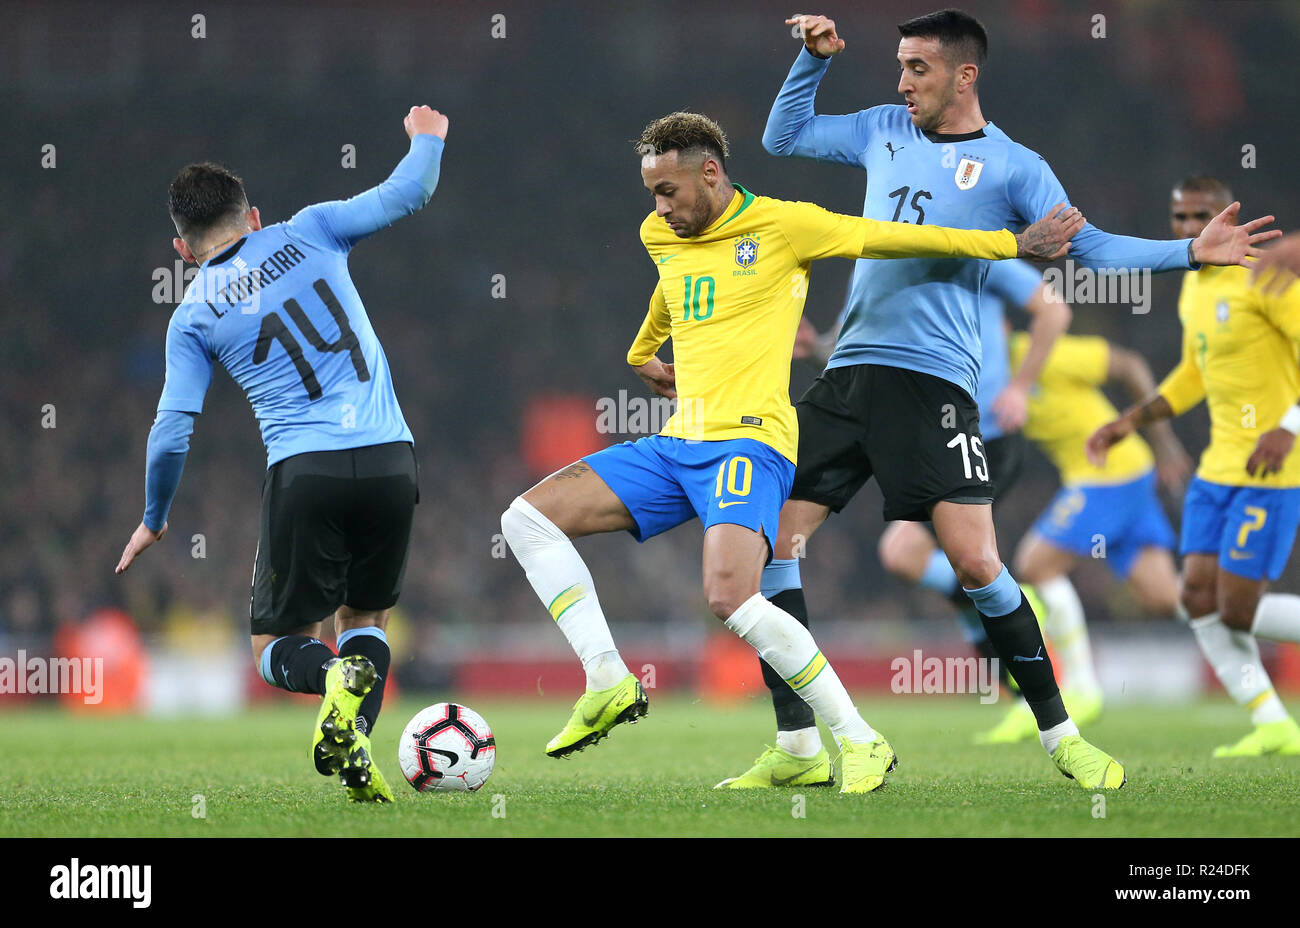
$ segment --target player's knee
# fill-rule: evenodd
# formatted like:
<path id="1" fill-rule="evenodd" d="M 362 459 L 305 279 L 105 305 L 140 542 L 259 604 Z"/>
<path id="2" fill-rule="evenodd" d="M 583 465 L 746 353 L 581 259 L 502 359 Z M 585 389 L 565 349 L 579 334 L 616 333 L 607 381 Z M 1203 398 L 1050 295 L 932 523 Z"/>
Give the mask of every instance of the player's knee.
<path id="1" fill-rule="evenodd" d="M 518 496 L 501 515 L 501 526 L 502 534 L 510 548 L 517 552 L 521 544 L 527 544 L 530 540 L 534 541 L 544 536 L 548 527 L 558 528 L 537 509 L 522 496 Z"/>
<path id="2" fill-rule="evenodd" d="M 1001 573 L 1003 565 L 995 550 L 979 548 L 961 552 L 954 558 L 950 555 L 952 566 L 962 586 L 966 589 L 977 589 L 990 585 Z"/>
<path id="3" fill-rule="evenodd" d="M 895 575 L 910 573 L 911 560 L 908 556 L 909 552 L 907 533 L 908 523 L 899 523 L 890 524 L 881 535 L 878 546 L 878 555 L 883 568 Z"/>
<path id="4" fill-rule="evenodd" d="M 1213 585 L 1185 581 L 1179 594 L 1179 601 L 1190 617 L 1197 618 L 1208 615 L 1216 610 L 1215 591 Z"/>
<path id="5" fill-rule="evenodd" d="M 741 605 L 753 596 L 754 592 L 728 578 L 718 578 L 706 583 L 705 594 L 710 610 L 718 619 L 725 621 L 739 609 Z"/>

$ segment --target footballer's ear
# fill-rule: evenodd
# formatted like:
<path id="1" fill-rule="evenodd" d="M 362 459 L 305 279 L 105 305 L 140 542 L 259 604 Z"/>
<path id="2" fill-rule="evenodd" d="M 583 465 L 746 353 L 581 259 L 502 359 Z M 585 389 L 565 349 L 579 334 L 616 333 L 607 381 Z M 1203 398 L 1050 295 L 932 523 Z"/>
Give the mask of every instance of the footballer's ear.
<path id="1" fill-rule="evenodd" d="M 173 237 L 173 245 L 175 249 L 185 262 L 192 263 L 197 263 L 187 243 L 181 237 Z"/>
<path id="2" fill-rule="evenodd" d="M 257 207 L 252 207 L 247 215 L 247 219 L 250 231 L 260 231 L 262 228 L 260 217 L 260 213 Z"/>

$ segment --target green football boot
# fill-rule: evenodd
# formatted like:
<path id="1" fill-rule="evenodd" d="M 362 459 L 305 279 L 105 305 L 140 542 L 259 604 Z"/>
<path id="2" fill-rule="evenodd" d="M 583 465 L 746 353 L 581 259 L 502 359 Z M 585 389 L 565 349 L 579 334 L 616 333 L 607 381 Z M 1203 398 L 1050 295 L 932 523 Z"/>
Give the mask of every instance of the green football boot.
<path id="1" fill-rule="evenodd" d="M 1254 730 L 1232 745 L 1218 746 L 1213 753 L 1214 758 L 1257 757 L 1269 754 L 1276 754 L 1284 756 L 1300 756 L 1300 728 L 1294 719 L 1288 718 L 1280 721 L 1258 724 Z"/>
<path id="2" fill-rule="evenodd" d="M 1051 757 L 1060 771 L 1086 789 L 1120 789 L 1127 781 L 1123 767 L 1109 755 L 1085 741 L 1080 735 L 1063 737 Z"/>
<path id="3" fill-rule="evenodd" d="M 356 727 L 357 714 L 363 698 L 374 686 L 378 676 L 372 661 L 360 655 L 351 655 L 335 661 L 327 671 L 325 692 L 315 727 L 312 749 L 312 758 L 318 772 L 326 777 L 341 772 L 348 763 L 350 755 L 362 734 Z"/>
<path id="4" fill-rule="evenodd" d="M 612 728 L 619 724 L 636 722 L 648 713 L 648 699 L 638 679 L 630 673 L 611 688 L 597 691 L 587 691 L 575 704 L 573 713 L 561 732 L 551 739 L 544 752 L 553 757 L 563 757 L 592 745 L 608 735 Z"/>
<path id="5" fill-rule="evenodd" d="M 373 761 L 373 753 L 368 735 L 356 730 L 356 738 L 344 764 L 340 771 L 340 779 L 346 790 L 349 802 L 366 802 L 389 803 L 394 802 L 394 795 L 378 767 Z"/>
<path id="6" fill-rule="evenodd" d="M 885 774 L 894 769 L 898 762 L 895 752 L 885 738 L 877 734 L 876 740 L 868 744 L 856 744 L 841 736 L 838 740 L 842 750 L 839 758 L 841 775 L 841 793 L 866 793 L 883 786 Z"/>
<path id="7" fill-rule="evenodd" d="M 760 755 L 751 768 L 739 776 L 725 779 L 717 784 L 714 789 L 736 789 L 831 786 L 835 783 L 829 753 L 823 748 L 812 757 L 798 757 L 778 747 L 768 746 L 766 751 Z"/>

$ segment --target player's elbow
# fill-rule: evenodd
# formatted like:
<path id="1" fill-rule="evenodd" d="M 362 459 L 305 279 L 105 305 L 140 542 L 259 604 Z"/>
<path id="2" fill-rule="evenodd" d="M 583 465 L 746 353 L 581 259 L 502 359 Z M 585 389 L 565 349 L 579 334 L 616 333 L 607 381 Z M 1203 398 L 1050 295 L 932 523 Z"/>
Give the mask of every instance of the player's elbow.
<path id="1" fill-rule="evenodd" d="M 776 127 L 769 123 L 765 128 L 762 138 L 762 145 L 765 151 L 771 155 L 781 157 L 789 155 L 794 148 L 794 137 L 788 133 L 783 133 Z"/>

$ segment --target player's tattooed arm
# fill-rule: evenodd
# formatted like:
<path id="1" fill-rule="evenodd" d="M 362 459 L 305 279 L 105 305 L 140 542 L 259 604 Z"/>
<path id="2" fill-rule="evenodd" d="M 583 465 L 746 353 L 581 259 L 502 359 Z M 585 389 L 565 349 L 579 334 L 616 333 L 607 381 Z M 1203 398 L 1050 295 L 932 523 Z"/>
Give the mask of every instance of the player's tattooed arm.
<path id="1" fill-rule="evenodd" d="M 591 472 L 590 466 L 583 461 L 578 461 L 567 466 L 556 473 L 552 479 L 559 480 L 580 478 Z"/>
<path id="2" fill-rule="evenodd" d="M 1104 465 L 1109 448 L 1131 434 L 1136 430 L 1173 417 L 1174 411 L 1166 398 L 1158 393 L 1149 399 L 1129 409 L 1118 418 L 1098 428 L 1087 440 L 1085 449 L 1088 460 L 1097 468 Z"/>
<path id="3" fill-rule="evenodd" d="M 1070 249 L 1070 240 L 1086 225 L 1086 220 L 1076 207 L 1066 207 L 1066 203 L 1058 203 L 1047 216 L 1032 224 L 1015 236 L 1017 244 L 1017 257 L 1040 261 L 1050 261 L 1063 257 Z"/>

